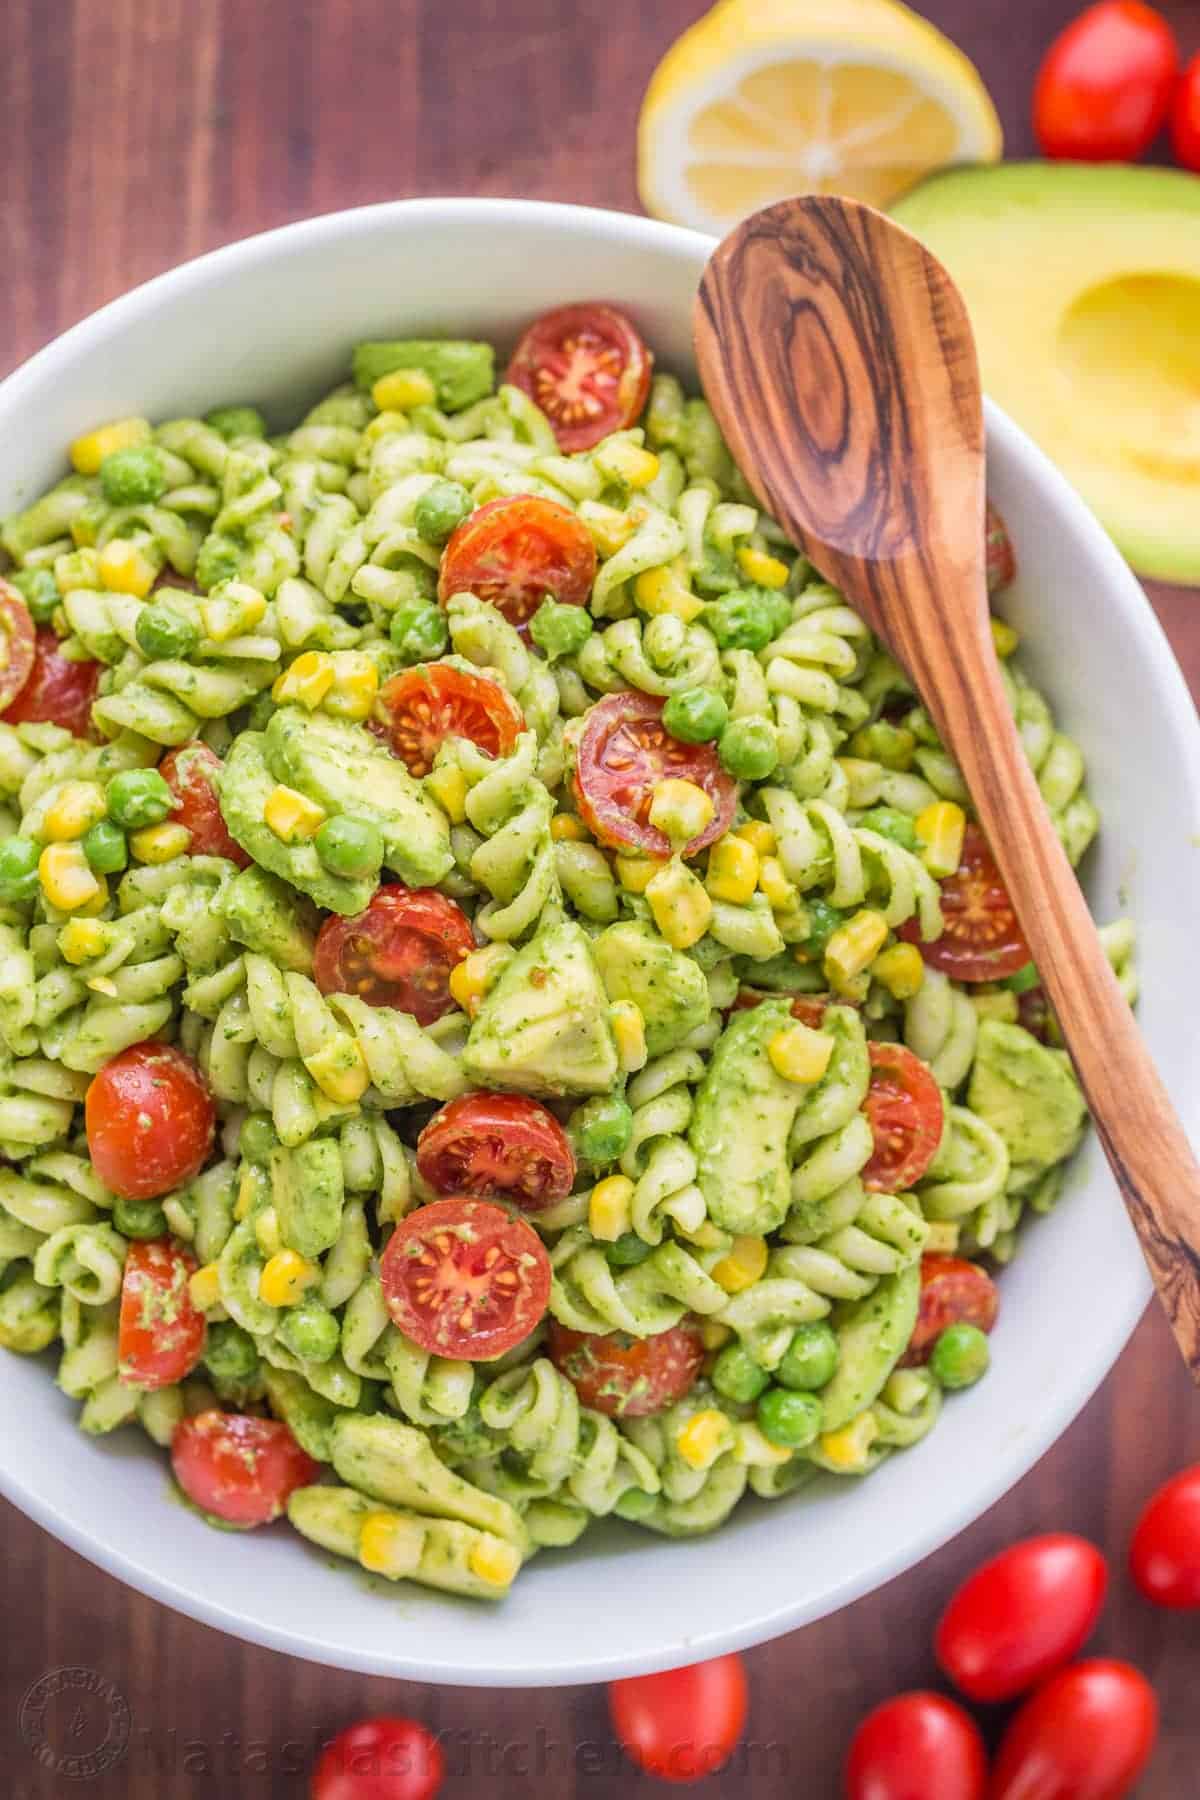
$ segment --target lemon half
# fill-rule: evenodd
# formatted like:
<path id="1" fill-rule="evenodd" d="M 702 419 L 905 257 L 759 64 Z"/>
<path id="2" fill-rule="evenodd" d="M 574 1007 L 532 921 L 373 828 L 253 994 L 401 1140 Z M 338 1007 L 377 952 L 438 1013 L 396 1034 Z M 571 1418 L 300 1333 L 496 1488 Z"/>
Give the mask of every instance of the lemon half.
<path id="1" fill-rule="evenodd" d="M 837 193 L 885 207 L 928 173 L 947 164 L 996 161 L 1002 149 L 1002 132 L 994 106 L 974 66 L 942 33 L 895 0 L 723 0 L 671 46 L 651 80 L 639 118 L 638 181 L 643 205 L 655 216 L 711 233 L 721 234 L 750 211 L 799 192 Z"/>

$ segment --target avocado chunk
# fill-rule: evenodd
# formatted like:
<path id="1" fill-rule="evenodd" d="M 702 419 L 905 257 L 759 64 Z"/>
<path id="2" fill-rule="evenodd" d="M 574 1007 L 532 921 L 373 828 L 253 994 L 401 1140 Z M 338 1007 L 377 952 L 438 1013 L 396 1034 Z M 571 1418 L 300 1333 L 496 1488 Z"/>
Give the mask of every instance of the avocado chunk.
<path id="1" fill-rule="evenodd" d="M 447 412 L 459 411 L 490 394 L 494 384 L 494 350 L 488 343 L 463 340 L 412 340 L 360 342 L 353 353 L 353 378 L 359 389 L 370 390 L 381 377 L 399 369 L 419 369 L 428 375 L 436 386 L 438 407 Z"/>
<path id="2" fill-rule="evenodd" d="M 376 824 L 384 837 L 384 862 L 411 886 L 428 886 L 442 879 L 453 864 L 447 819 L 404 766 L 364 727 L 287 705 L 273 714 L 265 733 L 265 759 L 278 780 L 301 791 L 331 815 L 344 813 Z"/>
<path id="3" fill-rule="evenodd" d="M 293 1149 L 281 1148 L 272 1153 L 270 1167 L 272 1198 L 283 1244 L 310 1259 L 319 1257 L 338 1240 L 345 1197 L 341 1149 L 334 1138 L 314 1139 Z"/>
<path id="4" fill-rule="evenodd" d="M 1200 182 L 1192 174 L 1144 166 L 1042 162 L 948 171 L 921 185 L 897 203 L 894 215 L 943 262 L 964 293 L 977 341 L 985 389 L 1034 437 L 1083 494 L 1140 574 L 1185 583 L 1200 583 L 1200 509 L 1196 505 L 1195 393 L 1200 385 Z"/>
<path id="5" fill-rule="evenodd" d="M 333 875 L 323 867 L 312 842 L 284 843 L 265 822 L 266 801 L 279 782 L 266 763 L 264 734 L 245 730 L 238 734 L 224 763 L 214 777 L 222 815 L 234 840 L 259 864 L 309 896 L 318 906 L 348 916 L 364 911 L 377 885 L 374 878 L 353 879 Z"/>
<path id="6" fill-rule="evenodd" d="M 609 1004 L 585 933 L 574 921 L 550 921 L 508 964 L 484 998 L 465 1047 L 462 1064 L 468 1077 L 487 1087 L 510 1088 L 546 1096 L 606 1093 L 612 1089 L 618 1076 L 618 1061 L 609 1015 Z"/>
<path id="7" fill-rule="evenodd" d="M 228 883 L 214 904 L 214 909 L 226 922 L 233 938 L 245 947 L 265 957 L 281 968 L 306 975 L 311 974 L 319 919 L 312 905 L 276 876 L 252 864 Z"/>
<path id="8" fill-rule="evenodd" d="M 675 949 L 645 925 L 625 921 L 614 925 L 595 938 L 592 948 L 609 1000 L 630 1000 L 638 1006 L 644 1021 L 647 1053 L 652 1059 L 670 1050 L 709 1018 L 709 993 L 704 973 L 695 959 Z"/>
<path id="9" fill-rule="evenodd" d="M 997 1020 L 985 1020 L 980 1027 L 966 1104 L 999 1134 L 1008 1150 L 1014 1166 L 1048 1167 L 1070 1155 L 1080 1142 L 1086 1116 L 1085 1101 L 1066 1054 L 1043 1045 L 1022 1027 Z"/>
<path id="10" fill-rule="evenodd" d="M 791 1201 L 788 1154 L 789 1136 L 797 1111 L 808 1090 L 779 1076 L 770 1061 L 767 1047 L 774 1036 L 792 1022 L 788 1002 L 773 1000 L 734 1014 L 717 1044 L 697 1095 L 688 1137 L 697 1158 L 697 1177 L 711 1220 L 720 1228 L 738 1234 L 766 1234 L 781 1225 Z"/>
<path id="11" fill-rule="evenodd" d="M 839 1358 L 837 1369 L 821 1393 L 822 1429 L 826 1432 L 839 1430 L 876 1400 L 896 1363 L 908 1344 L 917 1320 L 920 1285 L 919 1264 L 915 1263 L 895 1275 L 882 1279 L 875 1289 L 863 1299 L 836 1307 L 831 1322 L 838 1336 Z"/>

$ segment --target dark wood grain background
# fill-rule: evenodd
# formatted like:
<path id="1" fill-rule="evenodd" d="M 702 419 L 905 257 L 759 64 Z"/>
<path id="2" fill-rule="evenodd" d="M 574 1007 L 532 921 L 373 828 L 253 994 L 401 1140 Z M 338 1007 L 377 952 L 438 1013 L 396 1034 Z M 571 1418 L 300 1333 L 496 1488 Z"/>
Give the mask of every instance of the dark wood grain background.
<path id="1" fill-rule="evenodd" d="M 533 196 L 636 209 L 631 143 L 640 95 L 659 53 L 703 8 L 694 0 L 207 0 L 0 0 L 0 374 L 117 293 L 209 247 L 307 214 L 399 196 L 440 193 Z M 609 1741 L 603 1691 L 482 1692 L 397 1684 L 310 1666 L 221 1637 L 125 1590 L 0 1503 L 0 1791 L 16 1800 L 153 1800 L 306 1794 L 312 1743 L 366 1711 L 410 1712 L 448 1734 L 448 1797 L 546 1795 L 595 1800 L 665 1791 L 623 1765 Z M 1181 1800 L 1200 1793 L 1196 1699 L 1200 1622 L 1153 1613 L 1132 1594 L 1122 1566 L 1130 1524 L 1150 1486 L 1200 1454 L 1200 1408 L 1160 1318 L 1148 1315 L 1111 1379 L 1064 1439 L 1003 1503 L 919 1569 L 833 1618 L 750 1653 L 752 1757 L 696 1790 L 700 1795 L 823 1800 L 836 1794 L 840 1756 L 857 1716 L 885 1694 L 936 1678 L 928 1647 L 932 1623 L 951 1585 L 979 1558 L 1027 1531 L 1062 1526 L 1088 1534 L 1112 1554 L 1115 1580 L 1098 1647 L 1140 1663 L 1156 1684 L 1164 1715 L 1160 1749 L 1140 1792 L 1144 1800 Z M 17 1722 L 25 1691 L 46 1672 L 82 1662 L 117 1683 L 132 1708 L 132 1747 L 122 1767 L 95 1780 L 67 1780 L 37 1767 Z M 1028 98 L 1039 52 L 1076 8 L 1071 0 L 925 0 L 921 10 L 950 31 L 980 66 L 1003 114 L 1011 154 L 1029 153 Z M 1200 690 L 1200 597 L 1160 588 L 1152 595 L 1194 689 Z M 1177 0 L 1171 10 L 1190 49 L 1200 44 L 1200 8 Z"/>

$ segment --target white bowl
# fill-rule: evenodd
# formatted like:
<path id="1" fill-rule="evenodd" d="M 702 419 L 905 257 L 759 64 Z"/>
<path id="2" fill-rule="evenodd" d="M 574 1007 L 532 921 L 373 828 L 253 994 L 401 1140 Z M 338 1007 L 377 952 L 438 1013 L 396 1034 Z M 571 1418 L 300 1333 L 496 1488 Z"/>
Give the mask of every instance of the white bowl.
<path id="1" fill-rule="evenodd" d="M 596 1529 L 576 1550 L 540 1556 L 496 1609 L 408 1588 L 380 1592 L 282 1527 L 243 1536 L 217 1534 L 171 1499 L 163 1456 L 130 1431 L 96 1442 L 75 1430 L 75 1406 L 55 1390 L 45 1363 L 3 1357 L 0 1395 L 0 1486 L 12 1501 L 83 1555 L 141 1590 L 210 1624 L 285 1652 L 360 1671 L 462 1684 L 532 1685 L 602 1679 L 692 1661 L 783 1632 L 835 1610 L 905 1570 L 976 1518 L 1024 1473 L 1070 1423 L 1117 1357 L 1150 1292 L 1142 1260 L 1095 1138 L 1090 1136 L 1058 1211 L 1030 1227 L 1022 1252 L 1003 1277 L 1003 1305 L 986 1384 L 949 1404 L 935 1433 L 866 1480 L 741 1509 L 714 1537 L 675 1544 L 618 1523 Z M 634 217 L 536 203 L 426 200 L 373 207 L 301 223 L 224 249 L 153 281 L 74 328 L 0 386 L 0 514 L 30 499 L 62 474 L 65 443 L 97 420 L 136 412 L 159 418 L 244 400 L 264 404 L 280 426 L 343 375 L 356 339 L 408 333 L 468 333 L 509 343 L 528 318 L 559 302 L 598 296 L 628 307 L 664 365 L 693 376 L 689 306 L 711 244 L 703 237 Z M 1034 445 L 994 408 L 989 410 L 989 483 L 1015 538 L 1021 576 L 1006 601 L 1032 670 L 1085 750 L 1106 829 L 1086 868 L 1089 896 L 1101 919 L 1132 911 L 1141 928 L 1142 1027 L 1191 1130 L 1200 1127 L 1193 1021 L 1200 1015 L 1200 850 L 1200 731 L 1178 670 L 1144 595 L 1098 524 Z"/>

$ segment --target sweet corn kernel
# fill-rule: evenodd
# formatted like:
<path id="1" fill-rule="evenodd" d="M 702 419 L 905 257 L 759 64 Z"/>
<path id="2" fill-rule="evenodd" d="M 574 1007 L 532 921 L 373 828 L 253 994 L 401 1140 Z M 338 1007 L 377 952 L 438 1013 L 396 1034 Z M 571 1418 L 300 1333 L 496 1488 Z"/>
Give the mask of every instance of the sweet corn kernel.
<path id="1" fill-rule="evenodd" d="M 272 689 L 272 699 L 279 704 L 291 702 L 300 704 L 312 711 L 319 707 L 334 684 L 334 667 L 332 658 L 327 652 L 305 651 L 275 680 Z"/>
<path id="2" fill-rule="evenodd" d="M 1002 990 L 996 992 L 986 993 L 972 993 L 969 998 L 979 1020 L 991 1019 L 1009 1023 L 1017 1023 L 1019 1019 L 1018 995 L 1010 991 Z"/>
<path id="3" fill-rule="evenodd" d="M 416 1519 L 382 1509 L 367 1514 L 361 1524 L 358 1543 L 358 1559 L 362 1567 L 372 1573 L 396 1580 L 409 1573 L 418 1565 L 426 1532 Z"/>
<path id="4" fill-rule="evenodd" d="M 468 1554 L 468 1567 L 476 1578 L 492 1586 L 504 1589 L 510 1585 L 521 1564 L 520 1554 L 514 1545 L 491 1534 L 480 1535 Z"/>
<path id="5" fill-rule="evenodd" d="M 576 816 L 568 813 L 558 813 L 551 819 L 550 832 L 553 841 L 586 841 L 588 837 L 587 829 Z"/>
<path id="6" fill-rule="evenodd" d="M 916 834 L 923 847 L 922 860 L 931 874 L 940 879 L 954 874 L 961 861 L 967 816 L 956 802 L 942 800 L 927 807 L 914 819 Z"/>
<path id="7" fill-rule="evenodd" d="M 275 836 L 285 843 L 290 844 L 312 838 L 326 817 L 324 810 L 305 795 L 289 787 L 280 785 L 271 792 L 264 805 L 264 820 Z"/>
<path id="8" fill-rule="evenodd" d="M 141 418 L 127 418 L 107 423 L 74 440 L 70 446 L 70 457 L 76 472 L 89 476 L 98 474 L 103 460 L 116 451 L 140 445 L 149 441 L 152 435 L 152 428 L 148 420 Z"/>
<path id="9" fill-rule="evenodd" d="M 1000 658 L 1006 658 L 1012 655 L 1019 645 L 1020 637 L 1016 629 L 1002 619 L 993 617 L 990 622 L 993 641 L 997 654 Z"/>
<path id="10" fill-rule="evenodd" d="M 915 945 L 898 942 L 882 952 L 871 966 L 871 972 L 895 999 L 903 1001 L 914 997 L 922 988 L 925 975 L 924 961 Z"/>
<path id="11" fill-rule="evenodd" d="M 634 586 L 635 599 L 643 611 L 653 616 L 669 614 L 680 619 L 685 623 L 691 622 L 703 609 L 703 601 L 680 583 L 670 567 L 661 567 L 645 571 L 637 577 Z"/>
<path id="12" fill-rule="evenodd" d="M 400 368 L 381 377 L 372 387 L 372 399 L 380 411 L 396 410 L 405 411 L 413 407 L 435 405 L 438 390 L 429 374 L 419 368 Z"/>
<path id="13" fill-rule="evenodd" d="M 189 1296 L 193 1305 L 198 1311 L 207 1312 L 219 1304 L 221 1295 L 219 1272 L 217 1262 L 212 1262 L 198 1269 L 191 1275 L 188 1285 Z"/>
<path id="14" fill-rule="evenodd" d="M 735 1429 L 734 1455 L 736 1461 L 746 1466 L 770 1467 L 784 1465 L 792 1459 L 793 1450 L 772 1443 L 754 1422 L 747 1420 L 739 1423 Z"/>
<path id="15" fill-rule="evenodd" d="M 818 1441 L 818 1448 L 825 1460 L 841 1473 L 858 1473 L 866 1467 L 872 1446 L 879 1435 L 879 1426 L 875 1415 L 869 1410 L 859 1415 L 840 1430 L 822 1435 Z"/>
<path id="16" fill-rule="evenodd" d="M 734 1429 L 726 1415 L 715 1409 L 704 1409 L 693 1415 L 676 1437 L 676 1450 L 681 1459 L 694 1469 L 701 1470 L 710 1467 L 731 1443 Z"/>
<path id="17" fill-rule="evenodd" d="M 201 621 L 206 636 L 216 642 L 224 642 L 253 630 L 262 622 L 266 613 L 266 598 L 255 588 L 245 583 L 230 581 L 219 592 L 203 600 L 200 604 Z"/>
<path id="18" fill-rule="evenodd" d="M 78 842 L 48 844 L 41 852 L 38 865 L 39 880 L 45 898 L 49 905 L 61 911 L 77 911 L 105 890 L 88 865 Z"/>
<path id="19" fill-rule="evenodd" d="M 351 1105 L 359 1100 L 370 1084 L 370 1074 L 362 1052 L 355 1038 L 340 1034 L 316 1052 L 305 1059 L 305 1065 L 323 1094 L 338 1105 Z"/>
<path id="20" fill-rule="evenodd" d="M 955 1221 L 936 1221 L 929 1224 L 925 1250 L 930 1253 L 954 1254 L 958 1248 L 961 1226 Z"/>
<path id="21" fill-rule="evenodd" d="M 660 463 L 657 455 L 638 446 L 627 439 L 617 439 L 603 441 L 597 448 L 593 457 L 594 465 L 606 478 L 623 482 L 630 488 L 641 489 L 653 482 L 659 471 Z"/>
<path id="22" fill-rule="evenodd" d="M 730 1327 L 719 1322 L 705 1319 L 700 1326 L 701 1341 L 705 1351 L 714 1352 L 719 1350 L 732 1340 L 734 1333 Z"/>
<path id="23" fill-rule="evenodd" d="M 788 565 L 781 560 L 751 546 L 741 546 L 736 553 L 736 559 L 741 570 L 748 580 L 760 586 L 775 590 L 783 588 L 787 583 L 789 576 Z"/>
<path id="24" fill-rule="evenodd" d="M 824 956 L 824 968 L 829 981 L 844 993 L 852 981 L 866 970 L 886 943 L 889 929 L 883 915 L 871 909 L 862 909 L 829 937 Z"/>
<path id="25" fill-rule="evenodd" d="M 461 1008 L 473 1017 L 487 991 L 491 987 L 506 964 L 511 961 L 515 953 L 509 945 L 493 944 L 473 952 L 459 962 L 451 972 L 448 985 L 452 997 Z"/>
<path id="26" fill-rule="evenodd" d="M 661 862 L 646 858 L 618 855 L 615 859 L 616 874 L 621 886 L 628 892 L 635 895 L 644 894 L 650 882 L 663 866 Z"/>
<path id="27" fill-rule="evenodd" d="M 115 537 L 100 550 L 98 558 L 98 573 L 105 588 L 140 598 L 148 594 L 157 576 L 158 567 L 137 544 Z"/>
<path id="28" fill-rule="evenodd" d="M 777 849 L 777 842 L 774 830 L 767 822 L 754 819 L 749 819 L 737 826 L 734 834 L 751 844 L 761 859 L 770 855 Z"/>
<path id="29" fill-rule="evenodd" d="M 379 685 L 378 669 L 372 658 L 363 651 L 339 651 L 332 654 L 333 683 L 324 700 L 324 710 L 334 716 L 356 722 L 369 718 Z"/>
<path id="30" fill-rule="evenodd" d="M 433 769 L 425 779 L 425 786 L 453 824 L 460 824 L 466 820 L 466 798 L 470 790 L 464 770 L 454 765 L 448 764 Z"/>
<path id="31" fill-rule="evenodd" d="M 101 954 L 108 945 L 108 934 L 97 920 L 74 918 L 65 925 L 58 935 L 58 948 L 64 959 L 73 966 L 77 966 Z"/>
<path id="32" fill-rule="evenodd" d="M 716 900 L 742 905 L 749 903 L 759 881 L 760 871 L 759 857 L 753 846 L 743 838 L 730 834 L 717 842 L 710 851 L 705 885 L 710 896 Z"/>
<path id="33" fill-rule="evenodd" d="M 647 1049 L 644 1018 L 640 1006 L 629 1000 L 618 1000 L 610 1007 L 610 1018 L 621 1070 L 627 1074 L 642 1069 L 647 1059 Z"/>
<path id="34" fill-rule="evenodd" d="M 648 814 L 650 824 L 669 838 L 674 847 L 681 847 L 700 835 L 712 820 L 715 809 L 711 796 L 697 784 L 685 779 L 667 778 L 655 783 Z"/>
<path id="35" fill-rule="evenodd" d="M 821 1079 L 827 1070 L 834 1046 L 833 1038 L 797 1021 L 774 1034 L 767 1046 L 769 1060 L 777 1073 L 784 1079 L 797 1084 L 811 1084 Z"/>
<path id="36" fill-rule="evenodd" d="M 764 1237 L 749 1235 L 736 1235 L 729 1251 L 711 1270 L 711 1277 L 729 1294 L 735 1294 L 752 1285 L 761 1278 L 767 1263 L 767 1245 Z"/>
<path id="37" fill-rule="evenodd" d="M 292 1249 L 281 1249 L 270 1257 L 262 1269 L 259 1282 L 259 1296 L 266 1304 L 276 1307 L 286 1307 L 296 1304 L 308 1290 L 320 1280 L 321 1274 L 319 1265 Z"/>
<path id="38" fill-rule="evenodd" d="M 589 1228 L 593 1236 L 600 1241 L 614 1242 L 630 1229 L 631 1203 L 635 1188 L 634 1181 L 623 1175 L 613 1175 L 599 1182 L 593 1189 L 589 1198 Z"/>
<path id="39" fill-rule="evenodd" d="M 105 793 L 97 783 L 86 781 L 72 781 L 64 783 L 53 803 L 47 810 L 43 822 L 43 835 L 49 841 L 72 841 L 82 837 L 90 827 L 106 815 Z"/>
<path id="40" fill-rule="evenodd" d="M 614 555 L 634 534 L 638 523 L 625 512 L 598 502 L 585 501 L 579 506 L 578 515 L 588 530 L 599 553 L 606 557 Z"/>
<path id="41" fill-rule="evenodd" d="M 253 1228 L 257 1245 L 264 1257 L 271 1258 L 283 1248 L 283 1244 L 277 1212 L 275 1206 L 267 1206 L 255 1215 Z"/>
<path id="42" fill-rule="evenodd" d="M 760 861 L 758 884 L 773 910 L 783 912 L 792 910 L 797 905 L 798 895 L 796 887 L 788 878 L 778 857 L 767 856 Z"/>
<path id="43" fill-rule="evenodd" d="M 658 930 L 672 947 L 680 950 L 689 948 L 703 937 L 712 915 L 712 901 L 698 878 L 679 861 L 673 861 L 655 873 L 644 889 Z"/>
<path id="44" fill-rule="evenodd" d="M 186 853 L 191 841 L 191 834 L 188 828 L 180 824 L 164 822 L 131 833 L 128 840 L 131 853 L 141 863 L 151 865 L 160 865 Z"/>

